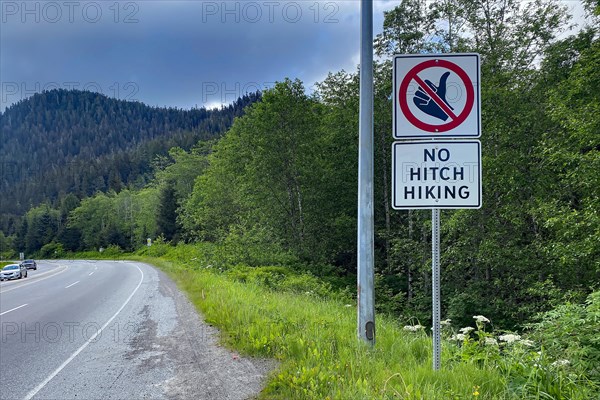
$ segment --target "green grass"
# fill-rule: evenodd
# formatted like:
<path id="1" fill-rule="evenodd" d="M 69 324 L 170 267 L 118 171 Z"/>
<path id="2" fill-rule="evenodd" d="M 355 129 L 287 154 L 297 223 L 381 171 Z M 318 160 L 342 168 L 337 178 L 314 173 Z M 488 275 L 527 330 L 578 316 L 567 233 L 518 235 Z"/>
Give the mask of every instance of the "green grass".
<path id="1" fill-rule="evenodd" d="M 377 343 L 374 349 L 368 348 L 357 340 L 355 306 L 302 294 L 276 292 L 255 284 L 238 282 L 225 275 L 183 267 L 163 260 L 146 259 L 167 272 L 178 284 L 209 323 L 221 329 L 224 343 L 246 355 L 275 358 L 280 362 L 279 368 L 271 374 L 261 399 L 416 399 L 504 399 L 505 382 L 500 374 L 492 370 L 484 370 L 471 363 L 446 361 L 442 371 L 434 372 L 431 367 L 431 343 L 427 335 L 405 332 L 393 321 L 384 317 L 377 320 Z M 446 350 L 445 359 L 453 358 Z"/>

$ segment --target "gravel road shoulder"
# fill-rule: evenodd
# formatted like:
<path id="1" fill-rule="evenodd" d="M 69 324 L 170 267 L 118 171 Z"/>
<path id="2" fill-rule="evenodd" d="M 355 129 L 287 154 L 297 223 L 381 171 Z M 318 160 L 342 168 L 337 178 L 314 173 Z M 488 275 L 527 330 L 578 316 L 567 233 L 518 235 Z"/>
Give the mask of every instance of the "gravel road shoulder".
<path id="1" fill-rule="evenodd" d="M 235 353 L 218 345 L 219 331 L 205 322 L 185 295 L 179 290 L 174 282 L 162 271 L 157 271 L 160 282 L 160 292 L 163 297 L 173 299 L 179 322 L 170 335 L 162 337 L 150 325 L 144 333 L 154 337 L 142 342 L 147 343 L 157 342 L 166 349 L 174 365 L 174 376 L 164 383 L 165 394 L 172 399 L 246 399 L 254 397 L 262 390 L 266 376 L 277 364 L 271 360 L 240 357 Z M 153 348 L 145 346 L 144 351 L 152 354 Z M 152 318 L 145 319 L 152 324 Z"/>

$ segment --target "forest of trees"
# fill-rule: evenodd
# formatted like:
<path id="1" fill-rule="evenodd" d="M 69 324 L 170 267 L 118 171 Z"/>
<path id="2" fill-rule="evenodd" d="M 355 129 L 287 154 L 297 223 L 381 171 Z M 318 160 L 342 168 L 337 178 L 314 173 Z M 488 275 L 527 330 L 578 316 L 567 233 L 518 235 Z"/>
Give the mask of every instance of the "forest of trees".
<path id="1" fill-rule="evenodd" d="M 375 141 L 376 281 L 377 305 L 382 311 L 428 319 L 430 307 L 430 211 L 393 211 L 390 206 L 390 152 L 392 140 L 391 58 L 393 54 L 440 52 L 475 52 L 481 55 L 483 206 L 481 210 L 449 210 L 442 212 L 442 279 L 445 315 L 459 324 L 480 313 L 492 318 L 497 325 L 512 328 L 563 301 L 582 301 L 600 282 L 600 41 L 598 37 L 597 2 L 586 2 L 590 23 L 575 34 L 556 39 L 572 22 L 566 9 L 556 0 L 516 1 L 487 1 L 451 0 L 431 3 L 409 0 L 385 14 L 384 30 L 374 41 L 379 60 L 375 66 Z M 222 138 L 197 143 L 191 150 L 177 147 L 155 161 L 153 179 L 146 187 L 115 189 L 85 199 L 82 192 L 31 209 L 13 235 L 0 234 L 3 249 L 24 249 L 28 252 L 92 249 L 113 244 L 131 250 L 144 245 L 146 236 L 176 242 L 238 243 L 240 248 L 261 252 L 269 260 L 309 266 L 323 265 L 339 276 L 353 276 L 356 271 L 356 231 L 358 104 L 358 72 L 331 72 L 314 93 L 307 93 L 301 81 L 288 79 L 263 93 L 261 100 L 250 105 Z"/>
<path id="2" fill-rule="evenodd" d="M 45 203 L 56 205 L 68 194 L 73 194 L 80 198 L 111 190 L 118 192 L 126 187 L 141 188 L 150 181 L 153 168 L 152 162 L 157 155 L 166 155 L 169 148 L 178 146 L 187 150 L 200 140 L 208 140 L 224 133 L 231 125 L 234 118 L 241 115 L 244 107 L 259 99 L 259 94 L 249 94 L 230 105 L 218 110 L 195 109 L 191 110 L 152 107 L 136 102 L 112 99 L 98 93 L 73 90 L 52 90 L 36 94 L 13 105 L 0 114 L 0 194 L 0 230 L 10 235 L 15 232 L 21 216 L 30 208 Z"/>

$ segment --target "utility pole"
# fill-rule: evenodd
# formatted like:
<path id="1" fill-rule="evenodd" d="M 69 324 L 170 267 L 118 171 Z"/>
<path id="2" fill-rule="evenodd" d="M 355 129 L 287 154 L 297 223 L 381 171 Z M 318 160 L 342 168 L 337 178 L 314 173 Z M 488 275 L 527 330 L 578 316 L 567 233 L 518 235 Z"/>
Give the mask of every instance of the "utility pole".
<path id="1" fill-rule="evenodd" d="M 373 346 L 375 342 L 374 276 L 374 175 L 373 124 L 373 0 L 361 0 L 360 21 L 361 26 L 360 77 L 359 143 L 358 188 L 358 292 L 358 337 Z"/>

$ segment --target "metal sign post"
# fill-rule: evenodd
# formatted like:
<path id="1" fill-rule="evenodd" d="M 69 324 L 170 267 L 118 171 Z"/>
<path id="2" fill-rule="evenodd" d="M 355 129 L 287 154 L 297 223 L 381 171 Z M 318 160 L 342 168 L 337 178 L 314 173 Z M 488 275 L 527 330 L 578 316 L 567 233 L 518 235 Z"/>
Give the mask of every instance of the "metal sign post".
<path id="1" fill-rule="evenodd" d="M 440 209 L 434 208 L 432 211 L 432 303 L 433 343 L 433 370 L 439 370 L 441 366 L 441 304 L 440 281 Z"/>
<path id="2" fill-rule="evenodd" d="M 358 272 L 357 277 L 358 291 L 358 302 L 357 329 L 358 337 L 370 345 L 374 345 L 375 339 L 374 278 L 374 190 L 373 186 L 374 176 L 373 160 L 374 156 L 373 144 L 373 0 L 361 0 L 361 45 L 360 78 L 359 143 L 358 200 Z"/>

